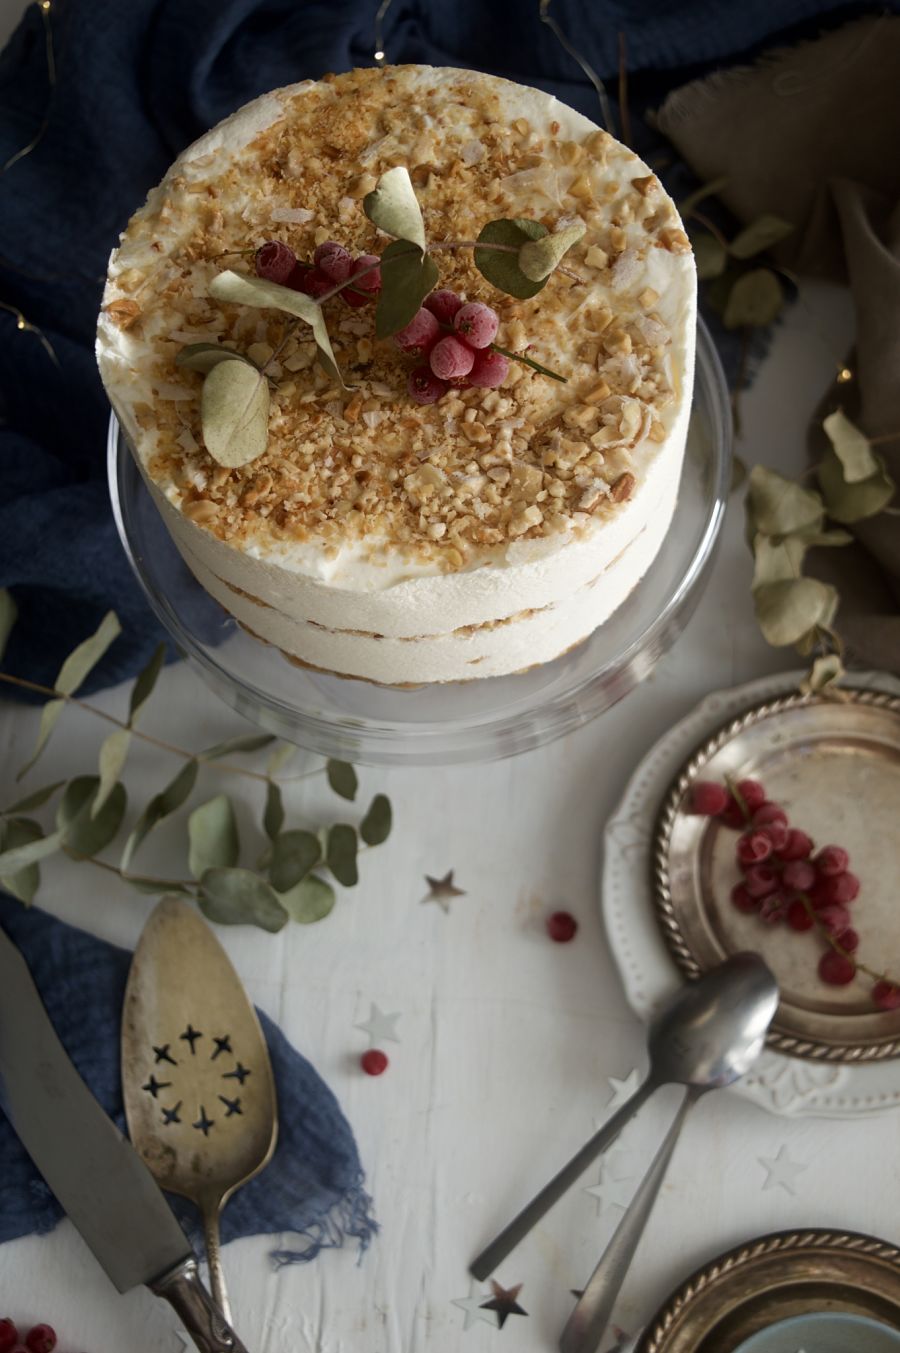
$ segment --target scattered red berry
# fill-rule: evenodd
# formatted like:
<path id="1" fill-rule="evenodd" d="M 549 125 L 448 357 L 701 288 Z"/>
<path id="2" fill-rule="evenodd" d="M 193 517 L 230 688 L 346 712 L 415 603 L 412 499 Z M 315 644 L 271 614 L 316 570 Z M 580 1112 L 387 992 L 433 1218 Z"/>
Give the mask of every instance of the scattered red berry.
<path id="1" fill-rule="evenodd" d="M 749 913 L 757 911 L 759 906 L 759 899 L 752 895 L 744 884 L 739 884 L 733 887 L 731 893 L 731 900 L 734 906 L 740 911 L 745 913 Z"/>
<path id="2" fill-rule="evenodd" d="M 787 841 L 789 830 L 786 824 L 779 821 L 773 821 L 764 825 L 757 830 L 769 839 L 775 852 L 780 853 Z"/>
<path id="3" fill-rule="evenodd" d="M 848 872 L 818 878 L 811 892 L 817 899 L 815 905 L 827 905 L 833 903 L 845 905 L 855 900 L 860 890 L 860 882 L 856 875 Z"/>
<path id="4" fill-rule="evenodd" d="M 753 897 L 761 898 L 775 891 L 779 882 L 779 877 L 775 870 L 767 863 L 749 865 L 745 872 L 745 880 L 748 891 Z"/>
<path id="5" fill-rule="evenodd" d="M 317 268 L 313 267 L 302 270 L 292 275 L 291 284 L 294 289 L 317 299 L 332 289 L 334 283 L 322 272 Z"/>
<path id="6" fill-rule="evenodd" d="M 759 914 L 762 920 L 769 924 L 779 923 L 786 918 L 788 909 L 787 901 L 783 893 L 777 890 L 762 897 L 759 908 Z"/>
<path id="7" fill-rule="evenodd" d="M 352 272 L 354 262 L 351 253 L 336 241 L 330 240 L 317 246 L 313 256 L 313 262 L 326 277 L 334 284 L 345 282 Z"/>
<path id="8" fill-rule="evenodd" d="M 775 822 L 780 822 L 787 825 L 787 817 L 780 805 L 770 802 L 765 802 L 752 812 L 751 825 L 755 828 L 759 828 Z"/>
<path id="9" fill-rule="evenodd" d="M 8 1318 L 0 1319 L 0 1353 L 11 1353 L 19 1341 L 19 1336 L 17 1328 L 12 1320 Z"/>
<path id="10" fill-rule="evenodd" d="M 567 943 L 573 939 L 578 929 L 578 921 L 567 911 L 556 911 L 546 919 L 546 931 L 550 938 L 556 943 Z"/>
<path id="11" fill-rule="evenodd" d="M 856 971 L 856 965 L 852 959 L 841 954 L 829 948 L 822 956 L 819 962 L 818 971 L 821 979 L 830 985 L 841 986 L 846 985 L 853 981 Z"/>
<path id="12" fill-rule="evenodd" d="M 854 953 L 859 946 L 860 938 L 858 932 L 850 926 L 847 929 L 842 931 L 836 936 L 837 942 L 842 950 L 848 953 Z"/>
<path id="13" fill-rule="evenodd" d="M 261 278 L 283 285 L 287 283 L 297 264 L 296 256 L 290 247 L 279 241 L 268 241 L 255 252 L 255 273 Z"/>
<path id="14" fill-rule="evenodd" d="M 693 784 L 690 794 L 688 811 L 693 814 L 707 816 L 718 816 L 728 804 L 730 796 L 725 788 L 716 782 L 704 781 L 698 781 Z"/>
<path id="15" fill-rule="evenodd" d="M 447 383 L 435 376 L 429 366 L 423 365 L 416 368 L 410 375 L 408 379 L 408 391 L 413 400 L 420 404 L 431 404 L 440 399 L 447 389 Z"/>
<path id="16" fill-rule="evenodd" d="M 883 979 L 875 984 L 872 994 L 875 1005 L 881 1010 L 890 1011 L 900 1008 L 900 985 Z"/>
<path id="17" fill-rule="evenodd" d="M 499 319 L 495 310 L 481 302 L 470 302 L 462 306 L 454 315 L 453 326 L 462 339 L 470 346 L 476 349 L 487 349 L 496 336 L 499 326 Z"/>
<path id="18" fill-rule="evenodd" d="M 421 308 L 405 328 L 393 335 L 394 343 L 402 350 L 415 357 L 426 355 L 437 341 L 441 334 L 441 326 L 431 311 Z"/>
<path id="19" fill-rule="evenodd" d="M 785 864 L 782 873 L 783 882 L 789 888 L 801 892 L 807 892 L 816 883 L 816 872 L 810 863 L 805 860 L 791 860 Z"/>
<path id="20" fill-rule="evenodd" d="M 380 267 L 372 266 L 380 263 L 379 256 L 365 254 L 359 256 L 354 260 L 350 275 L 356 278 L 355 289 L 373 296 L 379 292 L 382 285 Z M 364 276 L 358 275 L 371 267 L 372 271 L 366 271 Z"/>
<path id="21" fill-rule="evenodd" d="M 473 386 L 485 388 L 495 388 L 503 384 L 509 374 L 509 360 L 504 354 L 488 349 L 476 353 L 472 369 L 468 378 L 468 383 Z"/>
<path id="22" fill-rule="evenodd" d="M 718 815 L 725 826 L 740 830 L 747 825 L 746 817 L 741 805 L 735 797 L 729 792 L 726 797 L 725 805 Z"/>
<path id="23" fill-rule="evenodd" d="M 738 782 L 736 788 L 748 811 L 751 815 L 766 802 L 766 796 L 764 788 L 758 781 L 751 779 L 745 779 Z"/>
<path id="24" fill-rule="evenodd" d="M 803 831 L 789 828 L 785 842 L 777 848 L 781 858 L 784 862 L 806 860 L 812 852 L 813 843 L 810 837 Z"/>
<path id="25" fill-rule="evenodd" d="M 456 314 L 460 310 L 464 303 L 456 293 L 448 289 L 440 289 L 431 293 L 423 303 L 424 307 L 432 313 L 442 325 L 451 325 Z"/>
<path id="26" fill-rule="evenodd" d="M 457 337 L 449 335 L 438 341 L 431 351 L 429 360 L 431 368 L 435 375 L 441 379 L 449 379 L 459 376 L 468 376 L 474 364 L 474 351 Z"/>
<path id="27" fill-rule="evenodd" d="M 850 926 L 850 914 L 846 907 L 840 904 L 832 903 L 818 909 L 816 915 L 819 922 L 826 930 L 830 934 L 837 937 Z"/>
<path id="28" fill-rule="evenodd" d="M 57 1344 L 57 1335 L 51 1326 L 42 1323 L 31 1328 L 25 1338 L 25 1345 L 29 1353 L 52 1353 Z"/>
<path id="29" fill-rule="evenodd" d="M 370 1049 L 361 1056 L 360 1063 L 362 1069 L 368 1076 L 379 1076 L 388 1068 L 389 1060 L 385 1053 L 377 1049 Z"/>
<path id="30" fill-rule="evenodd" d="M 815 919 L 800 899 L 795 899 L 788 907 L 786 918 L 789 926 L 796 931 L 801 932 L 811 929 L 815 924 Z"/>
<path id="31" fill-rule="evenodd" d="M 772 854 L 772 843 L 768 836 L 760 831 L 755 832 L 751 831 L 746 833 L 737 841 L 736 854 L 739 863 L 744 866 L 760 863 L 768 859 Z"/>
<path id="32" fill-rule="evenodd" d="M 818 852 L 813 861 L 819 873 L 825 876 L 833 876 L 842 874 L 847 870 L 849 863 L 849 856 L 846 850 L 838 846 L 827 845 Z"/>

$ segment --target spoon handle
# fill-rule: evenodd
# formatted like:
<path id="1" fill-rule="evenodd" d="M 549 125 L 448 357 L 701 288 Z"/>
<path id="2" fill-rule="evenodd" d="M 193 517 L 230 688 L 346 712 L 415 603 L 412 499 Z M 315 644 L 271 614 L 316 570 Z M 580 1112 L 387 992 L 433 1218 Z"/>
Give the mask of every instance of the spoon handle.
<path id="1" fill-rule="evenodd" d="M 686 1115 L 702 1091 L 690 1086 L 659 1149 L 563 1330 L 559 1345 L 560 1353 L 595 1353 L 612 1316 L 614 1304 L 648 1220 L 674 1150 Z"/>
<path id="2" fill-rule="evenodd" d="M 469 1271 L 477 1280 L 484 1281 L 575 1182 L 595 1159 L 610 1146 L 641 1106 L 660 1085 L 652 1076 L 646 1079 L 631 1098 L 623 1105 L 471 1263 Z"/>
<path id="3" fill-rule="evenodd" d="M 219 1217 L 221 1208 L 220 1199 L 206 1199 L 203 1204 L 202 1211 L 206 1252 L 209 1271 L 210 1286 L 214 1300 L 228 1322 L 231 1323 L 231 1312 L 226 1286 L 222 1261 Z"/>

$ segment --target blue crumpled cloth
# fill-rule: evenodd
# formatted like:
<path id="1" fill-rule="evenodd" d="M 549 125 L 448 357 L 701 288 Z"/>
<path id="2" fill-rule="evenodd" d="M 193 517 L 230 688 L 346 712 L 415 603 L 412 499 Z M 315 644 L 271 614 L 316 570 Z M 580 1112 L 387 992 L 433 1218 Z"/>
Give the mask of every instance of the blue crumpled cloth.
<path id="1" fill-rule="evenodd" d="M 0 59 L 0 165 L 30 141 L 48 115 L 47 130 L 36 149 L 0 174 L 0 302 L 18 308 L 48 335 L 60 363 L 55 367 L 34 334 L 17 332 L 14 314 L 0 308 L 0 587 L 11 587 L 21 613 L 5 659 L 8 671 L 51 685 L 64 656 L 114 607 L 125 633 L 88 679 L 86 692 L 132 676 L 148 658 L 161 635 L 122 554 L 109 508 L 103 463 L 108 409 L 92 356 L 93 337 L 107 257 L 132 212 L 182 147 L 247 100 L 272 87 L 373 62 L 375 0 L 55 0 L 51 10 L 59 81 L 49 95 L 41 13 L 32 4 Z M 751 58 L 766 42 L 807 36 L 821 24 L 860 14 L 861 5 L 810 0 L 554 0 L 550 13 L 614 89 L 620 31 L 625 33 L 636 150 L 647 155 L 654 141 L 638 115 L 672 88 L 713 65 Z M 596 94 L 538 17 L 539 0 L 394 0 L 385 20 L 385 45 L 390 61 L 472 66 L 545 88 L 596 119 Z"/>
<path id="2" fill-rule="evenodd" d="M 280 1134 L 271 1164 L 230 1200 L 222 1215 L 222 1241 L 255 1234 L 279 1234 L 287 1243 L 271 1253 L 275 1265 L 312 1260 L 322 1249 L 338 1247 L 350 1236 L 364 1249 L 376 1231 L 353 1133 L 333 1093 L 310 1064 L 263 1013 L 259 1013 L 273 1067 L 279 1103 Z M 119 1064 L 120 1019 L 131 954 L 0 893 L 0 924 L 25 957 L 51 1020 L 72 1061 L 107 1114 L 125 1131 Z M 64 1214 L 2 1113 L 2 1085 L 0 1081 L 0 1242 L 52 1230 Z M 202 1247 L 197 1212 L 181 1198 L 168 1199 L 198 1250 Z"/>

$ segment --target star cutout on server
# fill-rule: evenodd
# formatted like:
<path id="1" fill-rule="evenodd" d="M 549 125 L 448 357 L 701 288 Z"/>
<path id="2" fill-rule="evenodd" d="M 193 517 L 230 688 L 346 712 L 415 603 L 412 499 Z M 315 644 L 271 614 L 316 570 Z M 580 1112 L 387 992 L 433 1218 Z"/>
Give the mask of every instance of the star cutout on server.
<path id="1" fill-rule="evenodd" d="M 227 1073 L 223 1073 L 223 1078 L 228 1079 L 236 1079 L 242 1085 L 251 1074 L 250 1070 L 245 1068 L 239 1061 L 234 1070 Z"/>
<path id="2" fill-rule="evenodd" d="M 793 1182 L 796 1176 L 808 1168 L 805 1163 L 792 1161 L 788 1155 L 786 1146 L 782 1146 L 775 1158 L 760 1157 L 757 1162 L 767 1171 L 767 1176 L 762 1186 L 763 1191 L 774 1188 L 780 1187 L 790 1194 L 796 1194 L 797 1190 L 793 1186 Z"/>
<path id="3" fill-rule="evenodd" d="M 200 1117 L 197 1122 L 193 1123 L 192 1127 L 203 1132 L 204 1137 L 209 1136 L 209 1131 L 214 1124 L 214 1120 L 209 1119 L 206 1114 L 205 1109 L 202 1105 L 200 1111 Z"/>
<path id="4" fill-rule="evenodd" d="M 213 1036 L 213 1041 L 215 1045 L 215 1049 L 211 1055 L 210 1060 L 215 1060 L 222 1052 L 232 1053 L 232 1049 L 229 1034 L 222 1037 Z"/>
<path id="5" fill-rule="evenodd" d="M 181 1120 L 179 1114 L 183 1101 L 179 1101 L 173 1108 L 167 1108 L 162 1105 L 163 1121 L 163 1125 L 180 1124 Z"/>
<path id="6" fill-rule="evenodd" d="M 240 1096 L 232 1100 L 222 1095 L 217 1096 L 226 1107 L 226 1117 L 230 1117 L 236 1115 L 242 1115 L 241 1100 Z"/>
<path id="7" fill-rule="evenodd" d="M 192 1055 L 195 1054 L 195 1044 L 197 1040 L 203 1037 L 202 1033 L 195 1031 L 189 1021 L 186 1031 L 179 1036 L 181 1040 L 183 1040 L 189 1043 Z"/>
<path id="8" fill-rule="evenodd" d="M 504 1327 L 507 1318 L 511 1315 L 527 1316 L 528 1314 L 518 1303 L 517 1299 L 523 1285 L 521 1282 L 508 1290 L 492 1279 L 491 1286 L 494 1296 L 491 1300 L 482 1303 L 482 1309 L 496 1311 L 500 1329 Z"/>
<path id="9" fill-rule="evenodd" d="M 373 1048 L 386 1041 L 401 1042 L 396 1032 L 396 1024 L 401 1016 L 400 1012 L 384 1014 L 375 1003 L 370 1003 L 370 1013 L 367 1021 L 354 1025 L 354 1027 L 368 1034 Z"/>
<path id="10" fill-rule="evenodd" d="M 499 1318 L 496 1311 L 485 1309 L 483 1303 L 485 1299 L 484 1293 L 478 1290 L 478 1284 L 471 1279 L 468 1298 L 453 1299 L 451 1303 L 464 1311 L 463 1331 L 480 1322 L 486 1322 L 494 1328 L 499 1328 Z"/>
<path id="11" fill-rule="evenodd" d="M 612 1090 L 612 1094 L 606 1105 L 607 1110 L 615 1110 L 625 1103 L 638 1089 L 640 1081 L 640 1071 L 634 1067 L 623 1080 L 612 1076 L 608 1077 L 608 1082 Z"/>
<path id="12" fill-rule="evenodd" d="M 176 1060 L 170 1055 L 170 1044 L 161 1045 L 161 1047 L 153 1046 L 153 1051 L 155 1055 L 155 1062 L 158 1064 L 164 1061 L 174 1065 L 178 1064 Z"/>
<path id="13" fill-rule="evenodd" d="M 140 1088 L 148 1092 L 156 1099 L 160 1090 L 171 1086 L 171 1082 L 159 1082 L 152 1073 L 147 1083 Z"/>
<path id="14" fill-rule="evenodd" d="M 445 913 L 449 912 L 451 898 L 465 896 L 465 891 L 455 886 L 453 880 L 455 871 L 451 869 L 443 879 L 436 879 L 426 875 L 425 879 L 429 887 L 429 893 L 422 899 L 423 903 L 434 902 L 438 904 Z"/>

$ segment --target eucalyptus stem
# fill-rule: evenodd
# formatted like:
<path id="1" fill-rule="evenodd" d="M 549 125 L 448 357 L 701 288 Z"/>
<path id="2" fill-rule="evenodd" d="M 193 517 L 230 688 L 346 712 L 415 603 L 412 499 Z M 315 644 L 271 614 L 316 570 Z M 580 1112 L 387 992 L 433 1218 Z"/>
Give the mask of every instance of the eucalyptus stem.
<path id="1" fill-rule="evenodd" d="M 160 892 L 165 888 L 174 888 L 184 890 L 196 895 L 196 883 L 192 880 L 182 880 L 158 879 L 147 876 L 130 874 L 125 872 L 121 868 L 102 860 L 95 856 L 84 855 L 64 845 L 63 852 L 73 860 L 79 863 L 89 863 L 99 868 L 116 875 L 125 882 L 153 885 L 160 885 Z"/>

